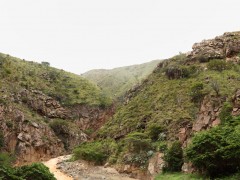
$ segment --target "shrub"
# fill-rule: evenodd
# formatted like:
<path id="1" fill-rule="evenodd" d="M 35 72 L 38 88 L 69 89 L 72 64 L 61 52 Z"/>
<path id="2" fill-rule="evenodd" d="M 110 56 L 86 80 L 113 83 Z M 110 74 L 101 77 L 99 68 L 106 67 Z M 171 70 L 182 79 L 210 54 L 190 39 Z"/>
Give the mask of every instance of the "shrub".
<path id="1" fill-rule="evenodd" d="M 56 179 L 53 174 L 49 171 L 48 167 L 47 167 L 41 163 L 33 163 L 32 165 L 24 166 L 17 168 L 16 173 L 17 176 L 21 177 L 25 180 L 56 180 Z"/>
<path id="2" fill-rule="evenodd" d="M 69 123 L 65 120 L 60 119 L 56 119 L 54 120 L 49 124 L 50 126 L 58 137 L 61 139 L 64 144 L 64 147 L 67 151 L 69 147 L 69 142 L 68 140 L 69 136 L 69 132 L 71 132 Z"/>
<path id="3" fill-rule="evenodd" d="M 13 157 L 11 157 L 11 155 L 7 153 L 0 153 L 0 167 L 6 166 L 10 166 L 13 161 Z"/>
<path id="4" fill-rule="evenodd" d="M 193 137 L 192 142 L 186 150 L 186 156 L 193 164 L 196 167 L 201 171 L 206 173 L 213 177 L 220 175 L 232 173 L 237 172 L 240 167 L 240 125 L 235 126 L 227 125 L 222 125 L 203 132 L 198 133 Z"/>
<path id="5" fill-rule="evenodd" d="M 232 68 L 232 64 L 229 63 L 224 60 L 212 60 L 207 64 L 207 68 L 210 70 L 220 71 L 220 72 L 224 70 L 227 70 Z"/>
<path id="6" fill-rule="evenodd" d="M 60 119 L 56 119 L 54 120 L 49 124 L 50 126 L 54 131 L 57 135 L 62 134 L 64 134 L 66 130 L 67 128 L 68 130 L 69 125 L 67 121 Z"/>
<path id="7" fill-rule="evenodd" d="M 43 62 L 40 63 L 44 66 L 48 66 L 46 67 L 50 66 L 50 63 L 48 62 L 43 61 Z"/>
<path id="8" fill-rule="evenodd" d="M 196 83 L 191 87 L 190 94 L 191 98 L 194 103 L 199 103 L 203 98 L 205 94 L 203 91 L 204 87 L 202 83 Z"/>
<path id="9" fill-rule="evenodd" d="M 149 139 L 147 135 L 143 133 L 138 132 L 134 132 L 129 134 L 128 134 L 126 138 L 124 139 L 126 147 L 128 147 L 128 150 L 131 152 L 140 152 L 144 150 L 145 151 L 149 150 L 150 148 L 151 150 L 151 139 Z"/>
<path id="10" fill-rule="evenodd" d="M 147 164 L 149 157 L 147 153 L 148 152 L 142 152 L 138 153 L 135 153 L 125 154 L 122 160 L 124 163 L 125 164 L 134 164 L 134 165 L 143 169 L 147 167 Z"/>
<path id="11" fill-rule="evenodd" d="M 154 141 L 160 140 L 159 139 L 160 132 L 161 134 L 164 130 L 165 129 L 161 126 L 157 124 L 151 124 L 147 129 L 146 131 L 149 137 Z"/>
<path id="12" fill-rule="evenodd" d="M 3 180 L 24 180 L 24 179 L 14 174 L 16 173 L 14 168 L 8 167 L 4 167 L 6 166 L 2 167 L 0 165 L 0 179 Z"/>
<path id="13" fill-rule="evenodd" d="M 2 132 L 0 132 L 0 151 L 1 149 L 4 145 L 4 137 Z"/>
<path id="14" fill-rule="evenodd" d="M 195 58 L 201 63 L 204 63 L 209 61 L 209 57 L 208 57 L 205 55 L 201 53 Z"/>
<path id="15" fill-rule="evenodd" d="M 117 146 L 115 142 L 110 140 L 104 140 L 106 141 L 101 141 L 89 142 L 81 144 L 78 148 L 74 149 L 74 160 L 81 159 L 88 161 L 93 162 L 97 165 L 100 165 L 104 163 L 108 158 L 109 157 L 117 151 Z"/>
<path id="16" fill-rule="evenodd" d="M 228 120 L 232 119 L 232 117 L 231 113 L 233 108 L 231 104 L 229 102 L 225 102 L 223 105 L 223 106 L 219 115 L 220 121 L 221 119 L 221 123 L 225 123 L 229 121 Z"/>
<path id="17" fill-rule="evenodd" d="M 164 168 L 165 171 L 176 172 L 181 171 L 181 170 L 183 163 L 183 151 L 181 147 L 181 143 L 178 141 L 174 141 L 172 145 L 166 152 L 164 157 L 165 163 L 166 161 L 166 166 Z"/>
<path id="18" fill-rule="evenodd" d="M 217 81 L 212 81 L 211 84 L 211 86 L 215 92 L 218 97 L 220 95 L 220 91 L 219 84 Z"/>

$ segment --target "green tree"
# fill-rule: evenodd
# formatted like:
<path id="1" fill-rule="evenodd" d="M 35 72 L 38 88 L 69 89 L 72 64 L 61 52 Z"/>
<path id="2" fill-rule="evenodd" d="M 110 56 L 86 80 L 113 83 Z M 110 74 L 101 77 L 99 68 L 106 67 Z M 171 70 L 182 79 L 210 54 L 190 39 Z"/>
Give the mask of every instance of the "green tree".
<path id="1" fill-rule="evenodd" d="M 198 82 L 199 83 L 196 83 L 191 87 L 190 94 L 191 97 L 193 102 L 198 103 L 203 99 L 204 95 L 205 95 L 203 91 L 204 87 L 203 84 Z"/>
<path id="2" fill-rule="evenodd" d="M 223 126 L 219 126 L 206 131 L 197 133 L 193 138 L 191 144 L 186 150 L 186 156 L 193 164 L 196 167 L 201 171 L 206 173 L 213 177 L 220 175 L 232 173 L 237 172 L 240 167 L 240 125 L 235 126 L 229 125 L 225 125 Z"/>
<path id="3" fill-rule="evenodd" d="M 176 172 L 181 171 L 181 170 L 183 163 L 183 151 L 181 147 L 181 143 L 178 141 L 174 141 L 172 145 L 166 152 L 164 157 L 165 163 L 166 161 L 165 171 Z"/>
<path id="4" fill-rule="evenodd" d="M 145 150 L 145 151 L 150 149 L 151 147 L 151 139 L 149 139 L 147 135 L 143 133 L 138 132 L 134 132 L 129 134 L 128 134 L 124 140 L 125 140 L 126 147 L 128 147 L 128 150 L 131 152 L 140 152 L 144 150 Z"/>

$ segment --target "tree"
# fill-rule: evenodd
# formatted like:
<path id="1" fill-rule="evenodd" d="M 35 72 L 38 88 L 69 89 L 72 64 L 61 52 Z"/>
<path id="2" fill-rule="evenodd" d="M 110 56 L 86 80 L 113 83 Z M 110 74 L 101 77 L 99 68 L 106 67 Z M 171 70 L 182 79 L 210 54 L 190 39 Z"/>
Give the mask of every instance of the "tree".
<path id="1" fill-rule="evenodd" d="M 151 145 L 150 143 L 151 141 L 146 134 L 138 132 L 135 132 L 128 134 L 126 138 L 125 139 L 125 143 L 129 150 L 129 151 L 134 152 L 141 152 L 141 151 L 150 149 Z"/>
<path id="2" fill-rule="evenodd" d="M 213 177 L 220 175 L 228 174 L 236 172 L 240 167 L 240 125 L 235 126 L 227 124 L 229 125 L 222 125 L 203 132 L 200 132 L 193 137 L 192 142 L 186 150 L 186 156 L 193 164 L 196 167 L 202 172 L 206 172 L 208 174 Z"/>
<path id="3" fill-rule="evenodd" d="M 181 170 L 183 163 L 183 151 L 181 147 L 181 143 L 178 141 L 174 141 L 172 145 L 166 152 L 164 157 L 165 163 L 166 161 L 165 171 L 176 172 L 181 171 Z"/>
<path id="4" fill-rule="evenodd" d="M 191 88 L 190 95 L 192 99 L 193 102 L 195 103 L 199 103 L 203 98 L 205 94 L 204 95 L 203 88 L 204 90 L 203 84 L 198 82 L 199 83 L 195 83 Z"/>
<path id="5" fill-rule="evenodd" d="M 44 66 L 49 67 L 50 65 L 50 63 L 45 61 L 43 61 L 40 63 Z"/>

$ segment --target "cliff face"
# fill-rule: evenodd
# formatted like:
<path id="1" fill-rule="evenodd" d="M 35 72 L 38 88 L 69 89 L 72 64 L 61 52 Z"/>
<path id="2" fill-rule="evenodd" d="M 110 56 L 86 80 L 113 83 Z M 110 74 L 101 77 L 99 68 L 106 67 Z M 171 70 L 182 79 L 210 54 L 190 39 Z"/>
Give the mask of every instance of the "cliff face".
<path id="1" fill-rule="evenodd" d="M 0 141 L 3 142 L 0 147 L 0 152 L 8 152 L 15 156 L 17 165 L 27 164 L 32 162 L 41 161 L 64 154 L 70 153 L 73 148 L 82 142 L 86 141 L 91 137 L 87 134 L 90 130 L 95 131 L 101 126 L 112 113 L 113 109 L 107 107 L 105 103 L 107 100 L 96 86 L 76 75 L 44 65 L 25 61 L 12 57 L 8 55 L 0 54 L 0 136 Z"/>
<path id="2" fill-rule="evenodd" d="M 65 152 L 63 144 L 54 133 L 50 127 L 45 124 L 41 122 L 31 121 L 25 118 L 24 113 L 16 108 L 11 106 L 6 106 L 0 105 L 0 127 L 3 134 L 4 140 L 4 150 L 11 153 L 15 154 L 17 159 L 16 164 L 23 164 L 36 161 L 45 160 L 53 156 L 64 154 Z"/>

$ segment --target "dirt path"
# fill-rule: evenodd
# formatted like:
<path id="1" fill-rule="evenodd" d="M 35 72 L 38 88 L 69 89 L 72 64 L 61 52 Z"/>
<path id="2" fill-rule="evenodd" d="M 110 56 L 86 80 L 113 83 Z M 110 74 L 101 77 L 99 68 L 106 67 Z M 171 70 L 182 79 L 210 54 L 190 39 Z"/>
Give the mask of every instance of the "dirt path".
<path id="1" fill-rule="evenodd" d="M 58 170 L 57 168 L 57 164 L 69 158 L 68 156 L 59 156 L 61 157 L 54 158 L 49 160 L 49 161 L 43 163 L 50 169 L 50 172 L 54 174 L 55 178 L 58 180 L 72 180 L 74 179 L 64 173 Z"/>

